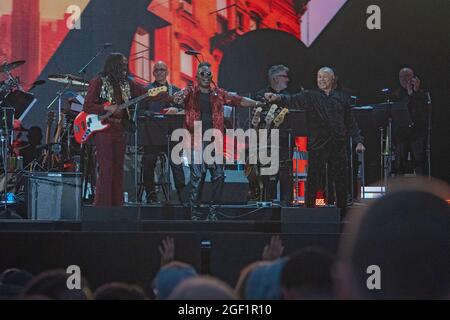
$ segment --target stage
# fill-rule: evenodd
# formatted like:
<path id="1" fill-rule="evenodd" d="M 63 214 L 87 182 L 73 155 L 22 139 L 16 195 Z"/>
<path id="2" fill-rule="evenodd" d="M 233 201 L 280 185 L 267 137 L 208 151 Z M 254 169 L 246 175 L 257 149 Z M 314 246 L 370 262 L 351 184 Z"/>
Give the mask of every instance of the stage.
<path id="1" fill-rule="evenodd" d="M 159 267 L 160 261 L 158 247 L 167 235 L 175 239 L 175 259 L 191 263 L 198 271 L 218 277 L 234 285 L 241 269 L 250 262 L 260 259 L 264 246 L 269 242 L 272 235 L 280 235 L 285 249 L 284 255 L 288 255 L 306 246 L 314 245 L 323 247 L 334 253 L 336 252 L 342 225 L 346 223 L 341 217 L 339 210 L 332 208 L 319 208 L 315 209 L 270 207 L 262 208 L 251 206 L 224 206 L 221 210 L 220 221 L 214 222 L 189 220 L 189 209 L 181 207 L 143 206 L 139 208 L 134 206 L 112 209 L 100 209 L 87 206 L 83 207 L 81 219 L 76 221 L 0 220 L 0 240 L 3 246 L 0 256 L 0 269 L 15 267 L 26 269 L 35 274 L 53 268 L 66 268 L 71 265 L 78 265 L 94 287 L 110 281 L 121 281 L 149 285 Z"/>

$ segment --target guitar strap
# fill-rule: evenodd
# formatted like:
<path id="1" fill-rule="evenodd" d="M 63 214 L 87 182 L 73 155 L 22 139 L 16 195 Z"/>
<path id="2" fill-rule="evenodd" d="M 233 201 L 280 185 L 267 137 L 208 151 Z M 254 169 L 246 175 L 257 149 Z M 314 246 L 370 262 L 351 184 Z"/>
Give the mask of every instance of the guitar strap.
<path id="1" fill-rule="evenodd" d="M 112 84 L 108 77 L 102 77 L 102 86 L 101 90 L 100 97 L 101 98 L 109 102 L 110 103 L 115 103 L 114 89 Z M 120 83 L 120 85 L 121 95 L 124 102 L 128 102 L 131 98 L 131 90 L 130 85 L 128 81 L 124 81 Z M 126 108 L 127 116 L 128 114 L 128 119 L 132 119 L 129 108 Z"/>
<path id="2" fill-rule="evenodd" d="M 114 94 L 114 90 L 113 86 L 108 77 L 102 77 L 102 86 L 101 90 L 100 97 L 101 98 L 109 102 L 110 103 L 114 103 L 115 101 Z M 120 83 L 120 85 L 121 93 L 123 101 L 126 102 L 130 100 L 131 98 L 131 90 L 130 85 L 128 81 L 124 81 Z"/>

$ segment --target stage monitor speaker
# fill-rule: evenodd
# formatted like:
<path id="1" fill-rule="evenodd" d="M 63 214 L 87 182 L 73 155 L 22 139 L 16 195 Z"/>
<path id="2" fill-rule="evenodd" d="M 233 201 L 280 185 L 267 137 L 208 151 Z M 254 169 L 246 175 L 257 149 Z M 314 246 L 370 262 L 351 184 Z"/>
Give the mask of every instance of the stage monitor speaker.
<path id="1" fill-rule="evenodd" d="M 247 204 L 248 200 L 247 198 L 248 194 L 249 186 L 247 178 L 245 175 L 245 171 L 241 170 L 225 170 L 225 181 L 222 194 L 222 204 Z M 202 197 L 202 203 L 207 203 L 211 201 L 212 193 L 212 188 L 211 177 L 208 170 L 205 181 L 203 188 Z"/>
<path id="2" fill-rule="evenodd" d="M 282 224 L 282 233 L 302 233 L 306 234 L 327 233 L 339 233 L 341 220 L 340 213 L 340 209 L 336 208 L 322 208 L 282 208 L 281 214 Z"/>
<path id="3" fill-rule="evenodd" d="M 81 173 L 65 173 L 31 172 L 27 172 L 26 175 L 28 179 L 27 187 L 28 197 L 28 219 L 35 220 L 56 221 L 61 220 L 79 220 L 81 209 Z"/>
<path id="4" fill-rule="evenodd" d="M 121 207 L 114 207 L 104 208 L 100 207 L 84 206 L 82 216 L 82 231 L 106 231 L 110 232 L 114 231 L 119 232 L 136 232 L 140 230 L 140 223 L 138 215 L 138 207 L 129 207 L 125 206 Z"/>

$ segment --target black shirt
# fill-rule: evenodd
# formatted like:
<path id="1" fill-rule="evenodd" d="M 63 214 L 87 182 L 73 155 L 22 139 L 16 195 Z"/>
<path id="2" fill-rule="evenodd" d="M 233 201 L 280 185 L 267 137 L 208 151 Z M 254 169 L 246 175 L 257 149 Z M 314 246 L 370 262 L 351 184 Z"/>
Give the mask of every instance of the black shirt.
<path id="1" fill-rule="evenodd" d="M 323 91 L 307 90 L 293 95 L 282 95 L 282 103 L 288 105 L 289 108 L 304 110 L 306 111 L 306 118 L 308 137 L 308 150 L 318 150 L 327 147 L 330 143 L 337 142 L 344 142 L 350 135 L 355 143 L 362 143 L 364 139 L 361 135 L 352 113 L 350 101 L 347 94 L 340 91 L 333 90 L 328 97 Z"/>
<path id="2" fill-rule="evenodd" d="M 213 128 L 212 117 L 211 104 L 211 100 L 210 93 L 202 93 L 200 92 L 199 98 L 199 102 L 201 114 L 202 127 L 203 131 L 204 132 L 208 130 Z"/>
<path id="3" fill-rule="evenodd" d="M 175 130 L 182 127 L 182 121 L 163 121 L 163 119 L 154 119 L 148 115 L 150 113 L 160 113 L 163 109 L 171 107 L 183 108 L 183 106 L 177 104 L 164 102 L 163 100 L 161 101 L 156 101 L 140 105 L 139 110 L 140 117 L 138 122 L 138 126 L 140 143 L 145 146 L 152 146 L 167 147 L 167 134 L 169 134 Z M 168 95 L 172 96 L 172 95 L 180 90 L 179 88 L 168 83 L 164 84 L 168 89 Z M 162 85 L 155 81 L 145 88 L 150 89 L 161 87 Z"/>
<path id="4" fill-rule="evenodd" d="M 428 124 L 428 116 L 427 101 L 425 93 L 422 91 L 414 92 L 410 97 L 408 94 L 406 89 L 400 88 L 394 92 L 391 96 L 391 100 L 398 102 L 403 102 L 407 103 L 409 113 L 412 123 L 410 128 L 398 128 L 402 133 L 409 135 L 409 138 L 415 139 L 421 137 L 426 136 L 427 132 Z"/>

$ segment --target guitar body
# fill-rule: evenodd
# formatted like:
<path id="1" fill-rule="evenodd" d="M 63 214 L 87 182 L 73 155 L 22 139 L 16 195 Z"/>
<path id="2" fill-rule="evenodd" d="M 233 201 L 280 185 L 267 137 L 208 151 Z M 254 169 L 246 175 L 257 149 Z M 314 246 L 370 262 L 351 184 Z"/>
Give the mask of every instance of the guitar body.
<path id="1" fill-rule="evenodd" d="M 103 124 L 99 115 L 89 114 L 85 112 L 81 112 L 76 118 L 73 125 L 74 131 L 74 137 L 77 142 L 81 144 L 85 143 L 97 132 L 102 131 L 108 128 L 110 124 Z"/>

